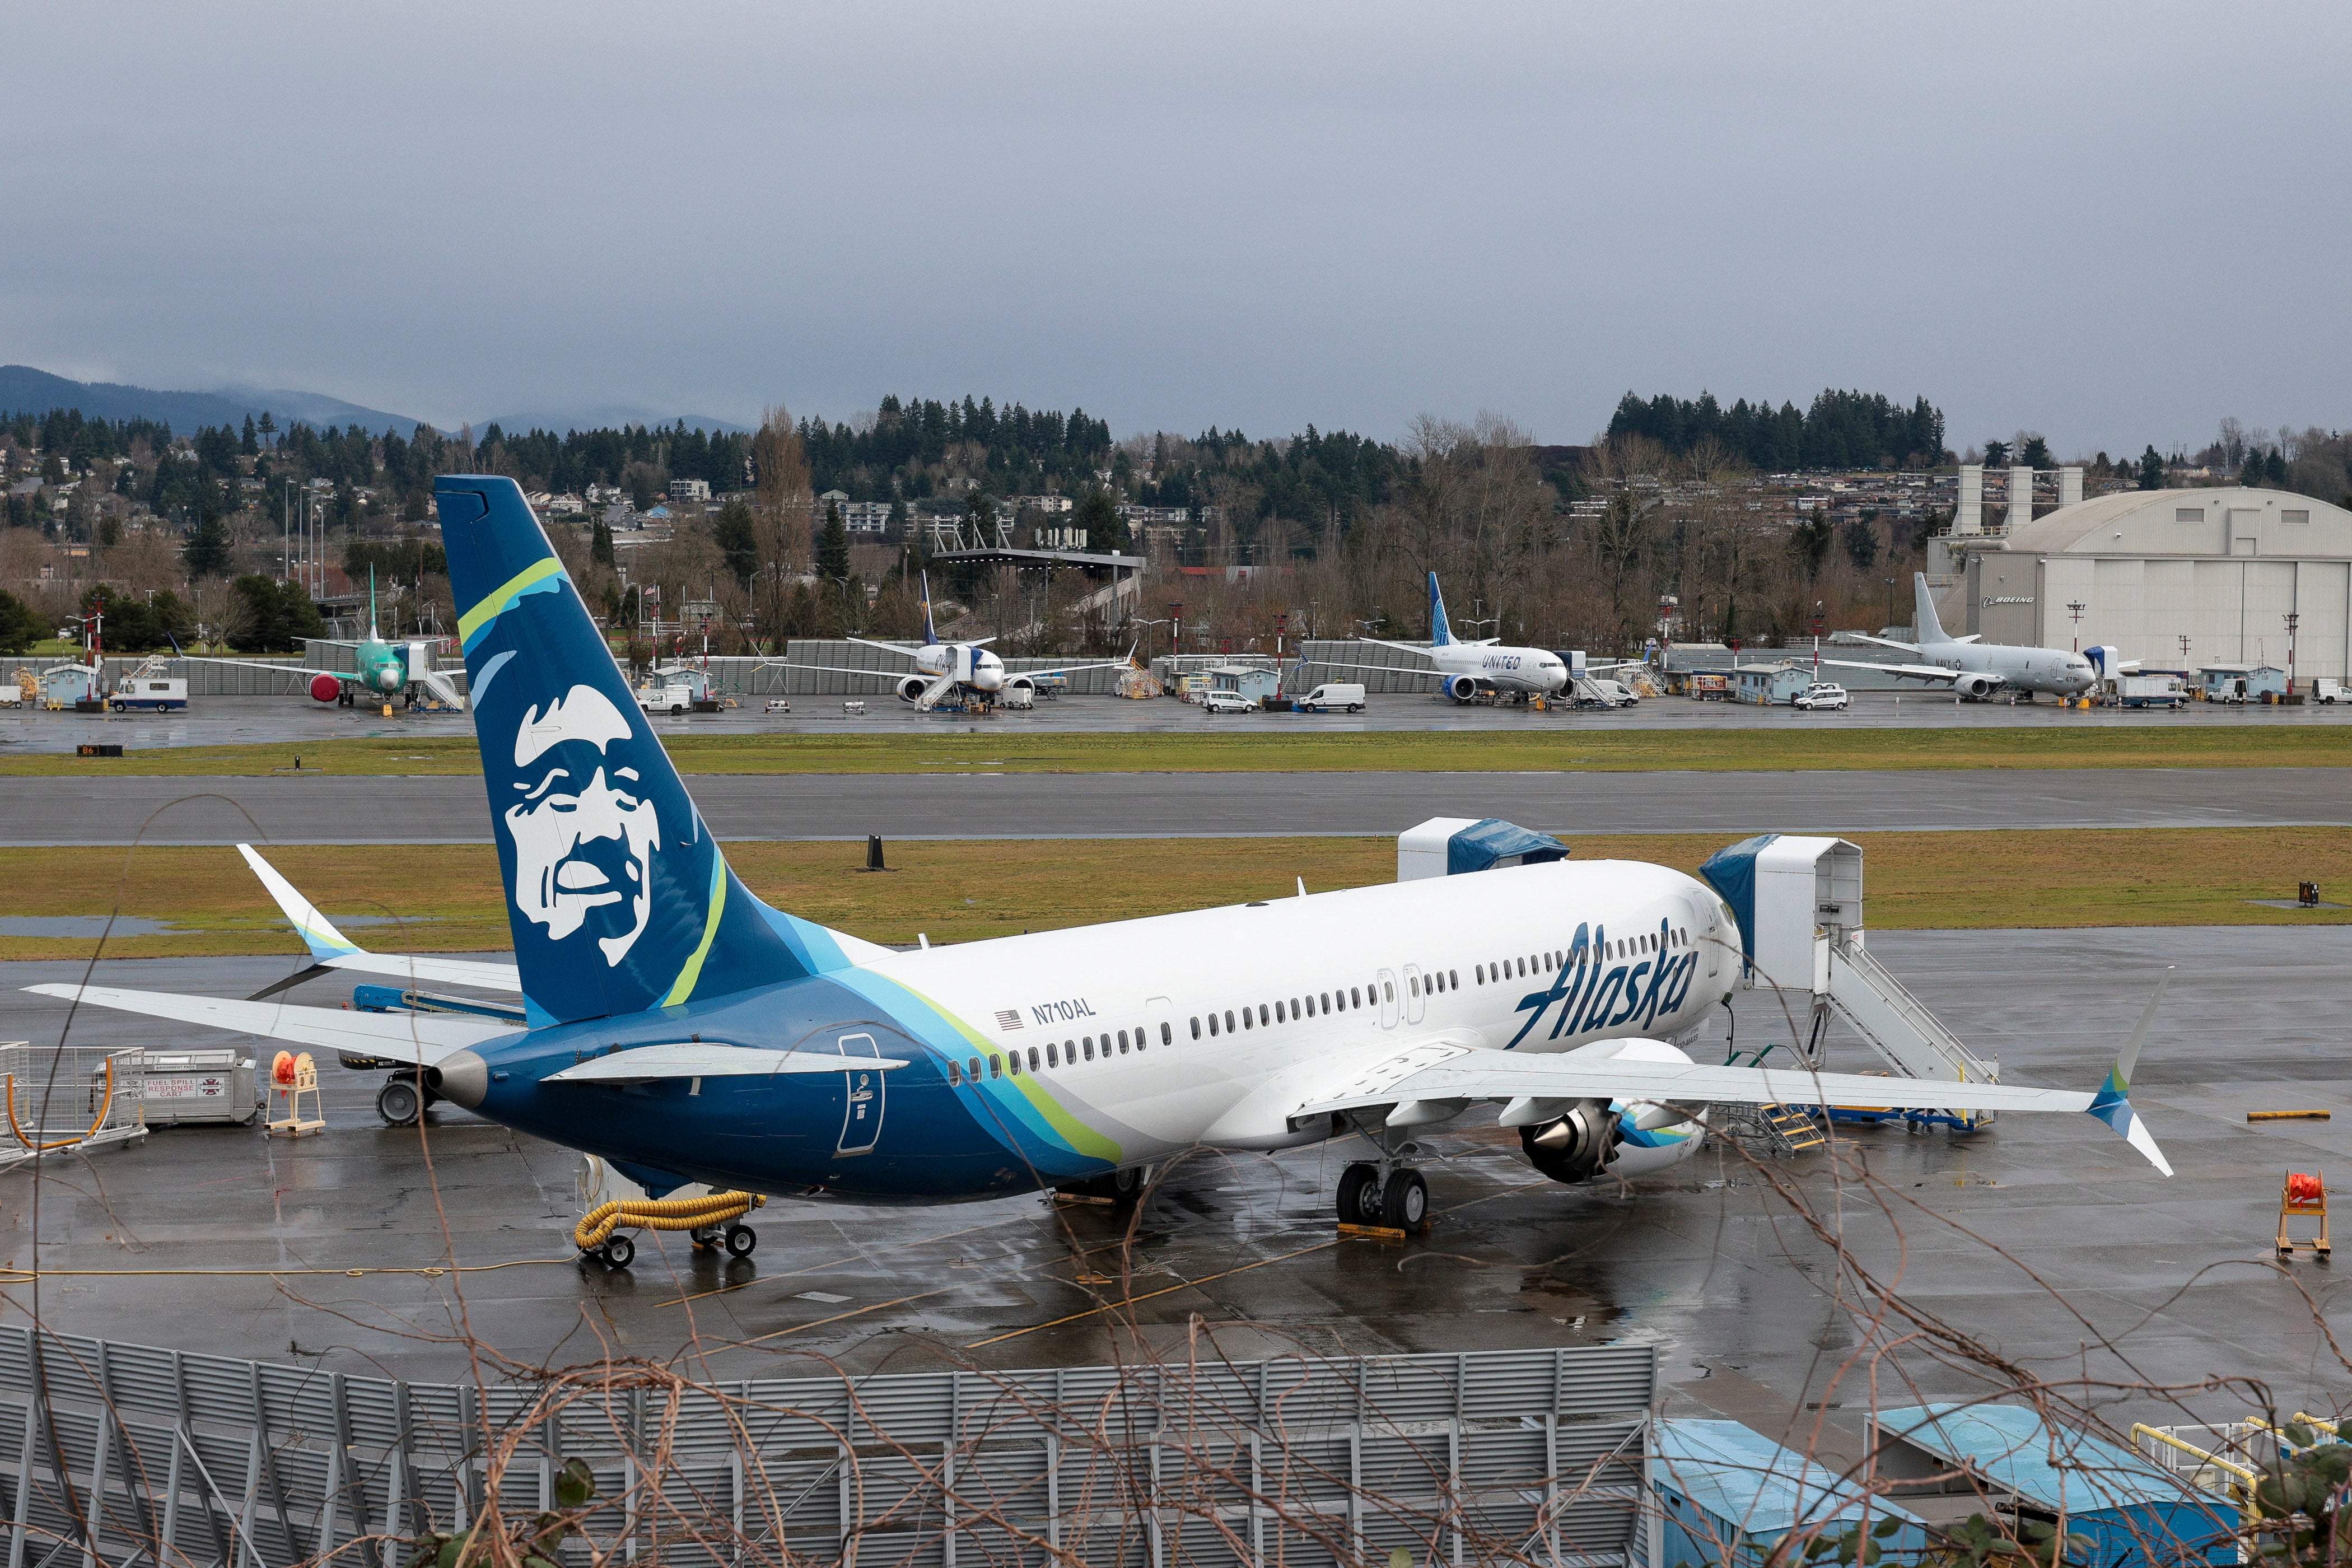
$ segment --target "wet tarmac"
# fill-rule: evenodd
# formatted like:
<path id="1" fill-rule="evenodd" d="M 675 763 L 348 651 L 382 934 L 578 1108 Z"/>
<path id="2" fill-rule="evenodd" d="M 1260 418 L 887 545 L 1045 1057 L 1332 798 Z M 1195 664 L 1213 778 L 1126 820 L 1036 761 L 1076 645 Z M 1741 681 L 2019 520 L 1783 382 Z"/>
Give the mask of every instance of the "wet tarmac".
<path id="1" fill-rule="evenodd" d="M 1749 832 L 2352 825 L 2352 768 L 1730 773 L 1017 773 L 974 768 L 946 774 L 692 775 L 687 784 L 706 820 L 722 839 L 1118 837 L 1392 835 L 1433 816 L 1497 816 L 1554 833 Z M 194 777 L 9 778 L 0 844 L 488 843 L 491 825 L 480 779 L 463 776 Z"/>
<path id="2" fill-rule="evenodd" d="M 1845 1237 L 1849 1269 L 1738 1156 L 1717 1150 L 1629 1193 L 1541 1181 L 1478 1112 L 1427 1138 L 1435 1228 L 1401 1246 L 1336 1236 L 1328 1193 L 1349 1146 L 1192 1160 L 1166 1175 L 1128 1238 L 1118 1210 L 1026 1197 L 936 1208 L 870 1209 L 784 1198 L 758 1213 L 755 1257 L 728 1264 L 649 1234 L 629 1273 L 572 1260 L 574 1154 L 442 1107 L 425 1133 L 383 1128 L 370 1110 L 374 1076 L 329 1069 L 326 1132 L 291 1142 L 248 1129 L 159 1130 L 142 1146 L 0 1174 L 0 1264 L 47 1272 L 0 1285 L 0 1321 L 38 1313 L 60 1330 L 341 1370 L 457 1376 L 467 1333 L 526 1363 L 693 1353 L 710 1375 L 745 1376 L 820 1355 L 859 1366 L 1078 1364 L 1168 1345 L 1204 1324 L 1223 1353 L 1244 1358 L 1286 1347 L 1368 1353 L 1643 1340 L 1664 1346 L 1678 1411 L 1783 1423 L 1810 1401 L 1860 1408 L 1864 1391 L 1825 1382 L 1853 1344 L 1856 1273 L 1898 1281 L 1909 1305 L 2042 1376 L 2191 1384 L 2217 1374 L 2266 1379 L 2282 1408 L 2339 1409 L 2352 1383 L 2313 1324 L 2347 1303 L 2326 1266 L 2273 1264 L 2270 1243 L 2284 1170 L 2351 1167 L 2352 1121 L 2245 1124 L 2247 1109 L 2351 1109 L 2352 931 L 2235 929 L 1874 934 L 1871 948 L 2011 1081 L 2093 1087 L 2166 963 L 2180 966 L 2132 1089 L 2179 1174 L 2167 1182 L 2087 1118 L 2013 1116 L 1974 1140 L 1874 1127 L 1842 1131 L 1844 1191 L 1822 1153 L 1771 1163 Z M 108 983 L 240 994 L 287 971 L 287 960 L 182 960 L 105 964 Z M 0 1037 L 57 1038 L 63 1005 L 15 990 L 80 966 L 0 964 Z M 1969 1393 L 1972 1380 L 1918 1348 L 1874 1371 L 1891 1402 Z M 110 1044 L 180 1039 L 170 1025 L 85 1013 L 74 1037 Z M 1742 994 L 1736 1009 L 1743 1047 L 1790 1035 L 1777 1005 Z M 1855 1046 L 1839 1046 L 1838 1066 L 1874 1066 Z M 2234 1394 L 2189 1399 L 2240 1413 Z"/>
<path id="3" fill-rule="evenodd" d="M 1433 696 L 1372 696 L 1363 715 L 1273 713 L 1211 716 L 1196 706 L 1168 699 L 1137 701 L 1104 697 L 1066 697 L 979 719 L 950 713 L 922 713 L 887 696 L 866 699 L 862 714 L 846 712 L 839 698 L 793 698 L 791 714 L 770 714 L 757 700 L 719 714 L 678 716 L 656 721 L 663 734 L 859 733 L 1198 732 L 1290 733 L 1305 728 L 1318 731 L 1776 728 L 2000 728 L 2019 725 L 2124 728 L 2171 725 L 2256 727 L 2352 723 L 2352 706 L 2252 707 L 2197 703 L 2181 710 L 2064 710 L 2053 701 L 1965 703 L 1930 693 L 1856 692 L 1849 710 L 1819 713 L 1676 698 L 1651 699 L 1630 710 L 1534 711 L 1519 706 L 1458 705 Z M 16 751 L 69 752 L 85 742 L 119 742 L 133 749 L 189 745 L 295 744 L 342 738 L 469 735 L 466 715 L 344 709 L 292 697 L 197 697 L 183 713 L 83 716 L 17 708 L 0 709 L 0 757 Z"/>

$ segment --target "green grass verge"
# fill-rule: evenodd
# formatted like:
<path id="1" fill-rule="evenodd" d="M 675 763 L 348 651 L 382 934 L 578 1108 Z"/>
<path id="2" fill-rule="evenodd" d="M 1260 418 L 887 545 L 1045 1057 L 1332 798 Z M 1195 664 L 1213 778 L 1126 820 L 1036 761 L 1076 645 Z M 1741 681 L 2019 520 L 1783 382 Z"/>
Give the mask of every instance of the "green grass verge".
<path id="1" fill-rule="evenodd" d="M 822 773 L 1227 772 L 1829 771 L 1862 769 L 2046 769 L 2352 765 L 2352 725 L 2166 724 L 2160 719 L 2145 728 L 1936 728 L 1615 730 L 1244 733 L 1098 733 L 664 735 L 666 746 L 684 773 Z M 478 773 L 478 753 L 472 736 L 326 740 L 278 745 L 193 746 L 134 752 L 122 759 L 88 760 L 59 752 L 0 756 L 0 776 L 81 776 L 100 772 L 177 776 L 255 775 L 289 768 L 299 754 L 305 769 L 361 775 Z"/>
<path id="2" fill-rule="evenodd" d="M 1391 838 L 900 841 L 890 846 L 891 875 L 865 875 L 861 844 L 749 842 L 730 847 L 730 860 L 754 891 L 800 915 L 874 941 L 952 942 L 1289 895 L 1299 877 L 1315 891 L 1388 881 L 1395 875 Z M 2254 898 L 2291 898 L 2298 879 L 2352 889 L 2352 828 L 2229 828 L 1853 834 L 1868 854 L 1870 924 L 1876 929 L 2343 924 L 2352 910 L 2301 912 L 2249 903 Z M 177 922 L 173 931 L 109 941 L 107 956 L 137 957 L 299 952 L 272 903 L 230 847 L 0 848 L 12 915 L 129 915 Z M 385 952 L 504 949 L 509 939 L 494 850 L 486 846 L 286 847 L 269 851 L 274 863 L 330 913 L 387 916 L 401 922 L 349 933 Z M 1576 858 L 1632 858 L 1690 870 L 1738 834 L 1577 837 Z M 98 945 L 92 941 L 0 936 L 0 959 L 87 959 Z"/>

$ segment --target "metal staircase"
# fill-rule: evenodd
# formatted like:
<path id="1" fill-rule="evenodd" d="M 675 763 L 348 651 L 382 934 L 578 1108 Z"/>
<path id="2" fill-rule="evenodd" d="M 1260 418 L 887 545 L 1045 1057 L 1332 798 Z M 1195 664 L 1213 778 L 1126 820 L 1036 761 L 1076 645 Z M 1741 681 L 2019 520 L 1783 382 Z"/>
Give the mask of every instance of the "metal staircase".
<path id="1" fill-rule="evenodd" d="M 1976 1056 L 1886 969 L 1854 941 L 1833 942 L 1829 948 L 1829 1001 L 1893 1070 L 1906 1077 L 1967 1082 L 1998 1082 L 1998 1061 Z"/>

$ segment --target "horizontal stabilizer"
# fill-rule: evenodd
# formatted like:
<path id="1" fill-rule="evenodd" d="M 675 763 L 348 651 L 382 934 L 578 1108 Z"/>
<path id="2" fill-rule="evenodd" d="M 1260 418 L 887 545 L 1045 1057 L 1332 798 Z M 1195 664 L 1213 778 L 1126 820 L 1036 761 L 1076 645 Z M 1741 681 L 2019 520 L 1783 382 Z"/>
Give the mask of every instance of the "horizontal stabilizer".
<path id="1" fill-rule="evenodd" d="M 902 1058 L 845 1058 L 838 1054 L 735 1047 L 718 1042 L 678 1042 L 644 1046 L 596 1057 L 549 1076 L 544 1081 L 552 1083 L 635 1082 L 689 1078 L 793 1075 L 864 1070 L 890 1070 L 909 1065 Z"/>
<path id="2" fill-rule="evenodd" d="M 457 1051 L 512 1033 L 508 1026 L 489 1020 L 445 1015 L 383 1014 L 94 986 L 48 984 L 24 988 L 28 992 L 102 1007 L 359 1056 L 382 1058 L 430 1066 Z"/>

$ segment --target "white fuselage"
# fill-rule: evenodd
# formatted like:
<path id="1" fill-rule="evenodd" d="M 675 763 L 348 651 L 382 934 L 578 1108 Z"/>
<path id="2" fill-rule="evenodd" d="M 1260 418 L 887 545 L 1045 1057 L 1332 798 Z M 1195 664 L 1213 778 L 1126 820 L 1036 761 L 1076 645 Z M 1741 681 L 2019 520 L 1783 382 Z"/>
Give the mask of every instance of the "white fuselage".
<path id="1" fill-rule="evenodd" d="M 919 672 L 931 679 L 949 679 L 982 692 L 994 692 L 1003 689 L 1004 668 L 1000 656 L 978 645 L 961 643 L 925 644 L 912 650 Z"/>
<path id="2" fill-rule="evenodd" d="M 1448 679 L 1449 686 L 1455 678 L 1467 677 L 1492 689 L 1545 695 L 1564 690 L 1569 679 L 1565 663 L 1556 653 L 1538 648 L 1451 642 L 1427 649 L 1437 673 Z"/>
<path id="3" fill-rule="evenodd" d="M 1121 1146 L 1165 1155 L 1192 1146 L 1276 1149 L 1328 1138 L 1334 1128 L 1293 1129 L 1284 1118 L 1300 1104 L 1341 1094 L 1355 1073 L 1421 1043 L 1536 1053 L 1595 1047 L 1597 1042 L 1685 1040 L 1730 989 L 1739 963 L 1729 912 L 1706 886 L 1672 869 L 1632 861 L 1562 862 L 1379 886 L 894 954 L 866 965 L 965 1022 L 985 1057 L 1018 1050 L 1021 1068 L 1094 1124 L 1116 1126 Z M 1699 1142 L 1687 1124 L 1654 1149 L 1627 1146 L 1611 1169 L 1628 1175 L 1691 1152 Z M 1680 983 L 1659 986 L 1662 968 Z"/>

